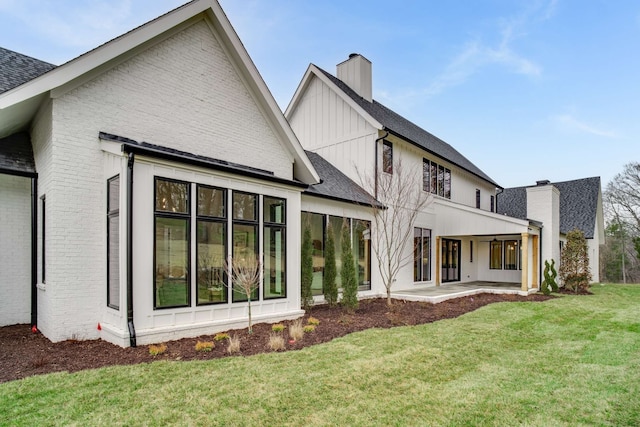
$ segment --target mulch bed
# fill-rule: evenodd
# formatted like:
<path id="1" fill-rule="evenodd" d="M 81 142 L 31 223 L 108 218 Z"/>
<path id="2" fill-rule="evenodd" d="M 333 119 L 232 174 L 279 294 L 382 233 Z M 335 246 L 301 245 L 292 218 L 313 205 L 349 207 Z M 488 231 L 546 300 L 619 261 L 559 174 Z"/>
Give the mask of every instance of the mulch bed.
<path id="1" fill-rule="evenodd" d="M 122 348 L 101 340 L 79 341 L 75 340 L 53 343 L 39 333 L 33 333 L 28 325 L 15 325 L 0 328 L 0 383 L 40 374 L 61 371 L 71 372 L 108 366 L 147 363 L 158 360 L 201 360 L 228 357 L 226 341 L 217 342 L 211 352 L 196 352 L 195 347 L 196 341 L 214 341 L 212 335 L 167 342 L 167 350 L 163 355 L 151 356 L 147 345 L 134 348 Z M 309 315 L 321 321 L 314 332 L 306 333 L 300 341 L 288 342 L 287 328 L 284 332 L 287 350 L 294 350 L 329 341 L 353 332 L 373 328 L 389 328 L 397 326 L 422 324 L 459 316 L 488 304 L 496 302 L 533 301 L 544 301 L 555 297 L 536 294 L 526 296 L 495 294 L 480 294 L 445 301 L 437 304 L 394 300 L 392 307 L 387 307 L 385 298 L 361 300 L 359 309 L 351 314 L 344 312 L 341 307 L 315 306 L 304 317 L 305 325 Z M 246 356 L 271 351 L 267 345 L 271 329 L 271 324 L 255 324 L 251 335 L 247 333 L 247 329 L 228 331 L 230 335 L 237 335 L 240 339 L 240 356 Z M 291 322 L 283 322 L 287 327 Z"/>

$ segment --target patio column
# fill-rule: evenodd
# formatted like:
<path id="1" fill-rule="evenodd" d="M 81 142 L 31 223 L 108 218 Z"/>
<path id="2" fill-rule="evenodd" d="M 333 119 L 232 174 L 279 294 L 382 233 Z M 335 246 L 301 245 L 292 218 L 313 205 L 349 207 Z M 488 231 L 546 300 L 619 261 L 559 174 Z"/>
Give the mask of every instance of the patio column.
<path id="1" fill-rule="evenodd" d="M 528 242 L 529 234 L 527 233 L 522 233 L 522 241 L 521 245 L 522 253 L 522 279 L 521 290 L 526 292 L 529 288 L 528 278 L 528 250 L 529 246 Z"/>
<path id="2" fill-rule="evenodd" d="M 436 246 L 435 244 L 436 250 L 436 257 L 435 261 L 436 266 L 435 277 L 435 282 L 436 286 L 440 286 L 441 282 L 441 277 L 440 279 L 441 273 L 441 237 L 437 235 L 436 240 Z"/>
<path id="3" fill-rule="evenodd" d="M 532 235 L 532 288 L 536 288 L 539 289 L 539 270 L 538 272 L 539 264 L 539 235 Z"/>

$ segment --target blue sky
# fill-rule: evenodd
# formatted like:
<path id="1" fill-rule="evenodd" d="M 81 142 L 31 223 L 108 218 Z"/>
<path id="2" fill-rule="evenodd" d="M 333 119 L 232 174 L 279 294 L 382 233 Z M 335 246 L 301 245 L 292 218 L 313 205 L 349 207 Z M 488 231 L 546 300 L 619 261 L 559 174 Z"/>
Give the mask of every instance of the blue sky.
<path id="1" fill-rule="evenodd" d="M 310 61 L 335 74 L 335 65 L 356 51 L 373 62 L 374 98 L 452 145 L 504 187 L 534 184 L 539 179 L 558 181 L 601 175 L 604 187 L 629 161 L 640 161 L 640 2 L 629 0 L 453 0 L 448 2 L 427 0 L 362 1 L 350 0 L 221 0 L 222 6 L 281 108 L 285 109 Z M 0 46 L 59 65 L 181 4 L 183 0 L 0 0 Z"/>

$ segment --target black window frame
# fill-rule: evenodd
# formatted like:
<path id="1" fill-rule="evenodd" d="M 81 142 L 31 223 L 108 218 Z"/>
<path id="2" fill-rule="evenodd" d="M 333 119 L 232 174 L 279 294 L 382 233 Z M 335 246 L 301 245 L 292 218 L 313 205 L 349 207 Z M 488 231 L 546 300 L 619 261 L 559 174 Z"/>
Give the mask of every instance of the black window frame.
<path id="1" fill-rule="evenodd" d="M 414 283 L 423 282 L 427 282 L 432 280 L 431 272 L 432 268 L 432 230 L 427 228 L 419 227 L 414 227 Z M 428 252 L 427 256 L 428 262 L 428 267 L 425 273 L 424 265 L 422 261 L 424 258 L 424 253 L 423 249 L 425 245 L 424 241 L 426 238 L 428 241 Z M 419 239 L 420 243 L 416 243 L 416 239 Z M 421 236 L 415 236 L 419 232 Z M 426 278 L 424 277 L 426 272 Z M 420 260 L 420 262 L 416 261 Z"/>
<path id="2" fill-rule="evenodd" d="M 383 140 L 382 164 L 383 170 L 384 173 L 393 174 L 393 144 L 387 140 Z"/>
<path id="3" fill-rule="evenodd" d="M 222 304 L 228 304 L 230 287 L 228 274 L 224 266 L 227 261 L 229 251 L 228 236 L 228 215 L 229 211 L 228 194 L 228 190 L 225 188 L 196 183 L 196 193 L 198 200 L 196 207 L 196 213 L 195 217 L 196 223 L 196 240 L 195 245 L 196 267 L 196 306 L 202 306 Z M 224 246 L 223 251 L 224 255 L 223 264 L 223 271 L 224 301 L 212 301 L 200 302 L 199 291 L 200 268 L 197 261 L 200 260 L 199 248 L 198 231 L 200 223 L 209 223 L 222 224 L 224 232 Z M 199 209 L 199 197 L 201 188 L 205 189 L 218 190 L 222 192 L 223 205 L 222 216 L 209 215 L 201 213 Z"/>
<path id="4" fill-rule="evenodd" d="M 495 197 L 494 195 L 490 195 L 490 210 L 491 212 L 495 212 Z"/>
<path id="5" fill-rule="evenodd" d="M 283 238 L 285 243 L 283 252 L 284 260 L 284 291 L 283 295 L 267 297 L 267 293 L 265 289 L 267 285 L 266 274 L 266 267 L 263 263 L 262 296 L 263 300 L 281 299 L 287 297 L 288 284 L 287 277 L 287 244 L 286 246 L 287 232 L 286 228 L 287 222 L 287 199 L 280 197 L 266 195 L 262 195 L 263 216 L 262 214 L 263 242 L 263 255 L 264 259 L 268 255 L 264 247 L 264 245 L 267 239 L 264 237 L 268 229 L 277 230 L 275 229 L 280 229 L 283 234 Z M 266 199 L 277 199 L 282 201 L 283 205 L 283 218 L 281 222 L 266 221 L 266 205 Z"/>
<path id="6" fill-rule="evenodd" d="M 515 239 L 503 240 L 503 270 L 514 271 L 519 270 L 519 258 L 518 253 L 514 254 L 515 258 L 515 264 L 507 264 L 507 252 L 509 246 L 513 246 L 515 251 L 519 251 L 520 244 L 518 240 Z"/>
<path id="7" fill-rule="evenodd" d="M 41 254 L 41 283 L 46 285 L 46 195 L 42 195 L 40 199 L 41 199 Z"/>
<path id="8" fill-rule="evenodd" d="M 422 183 L 422 188 L 424 192 L 430 193 L 431 191 L 431 161 L 423 157 Z"/>
<path id="9" fill-rule="evenodd" d="M 235 257 L 235 243 L 236 234 L 235 225 L 253 226 L 255 231 L 254 253 L 257 259 L 261 253 L 260 248 L 262 243 L 260 237 L 260 198 L 259 194 L 243 191 L 239 191 L 231 190 L 231 204 L 230 208 L 231 222 L 231 236 L 232 240 L 231 251 L 231 261 L 233 264 Z M 236 218 L 235 216 L 234 203 L 234 197 L 237 195 L 246 195 L 254 197 L 254 219 Z M 233 281 L 232 279 L 229 287 L 232 296 L 231 299 L 231 303 L 238 303 L 247 302 L 249 299 L 236 299 Z M 261 300 L 262 296 L 261 293 L 262 284 L 256 288 L 257 296 L 251 299 L 252 302 Z"/>
<path id="10" fill-rule="evenodd" d="M 499 240 L 493 240 L 489 242 L 490 246 L 489 266 L 490 270 L 503 270 L 504 259 L 503 248 L 503 241 Z M 494 250 L 496 250 L 493 245 L 497 243 L 501 244 L 500 245 L 498 252 L 500 255 L 500 266 L 498 267 L 493 267 L 492 262 Z"/>
<path id="11" fill-rule="evenodd" d="M 480 189 L 476 189 L 476 208 L 479 209 L 481 208 L 481 193 Z"/>
<path id="12" fill-rule="evenodd" d="M 113 231 L 111 229 L 111 221 L 116 218 L 119 222 L 120 212 L 120 175 L 118 174 L 107 180 L 107 213 L 106 217 L 107 223 L 107 266 L 106 270 L 107 274 L 107 306 L 118 311 L 120 308 L 119 304 L 120 290 L 120 279 L 119 274 L 117 278 L 118 292 L 117 291 L 118 301 L 115 303 L 111 301 L 112 285 L 112 273 L 111 268 L 112 262 L 111 258 L 112 242 L 111 240 Z M 118 205 L 115 209 L 111 205 L 111 185 L 116 179 L 118 182 L 118 198 L 117 196 Z M 118 244 L 118 274 L 120 270 L 119 260 L 120 254 L 120 249 Z M 120 229 L 118 225 L 118 242 L 120 235 Z"/>
<path id="13" fill-rule="evenodd" d="M 192 306 L 191 263 L 191 228 L 192 224 L 191 199 L 191 182 L 169 178 L 154 176 L 154 192 L 153 201 L 154 205 L 153 209 L 154 215 L 153 234 L 154 232 L 153 259 L 153 310 L 161 310 L 190 307 Z M 183 305 L 175 305 L 158 307 L 157 294 L 157 238 L 157 218 L 180 219 L 186 220 L 186 239 L 187 257 L 185 269 L 186 282 L 187 286 L 187 304 Z M 159 180 L 177 183 L 186 185 L 186 213 L 171 212 L 163 210 L 158 210 L 156 205 L 157 201 L 157 183 Z"/>

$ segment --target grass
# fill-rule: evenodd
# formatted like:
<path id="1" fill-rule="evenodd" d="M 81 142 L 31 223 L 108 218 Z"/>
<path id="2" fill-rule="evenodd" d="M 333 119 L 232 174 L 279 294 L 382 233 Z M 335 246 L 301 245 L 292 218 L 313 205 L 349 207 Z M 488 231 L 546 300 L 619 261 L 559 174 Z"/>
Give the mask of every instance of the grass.
<path id="1" fill-rule="evenodd" d="M 62 373 L 33 377 L 0 385 L 0 425 L 368 425 L 515 426 L 640 425 L 640 285 L 596 285 L 593 296 L 566 296 L 543 303 L 511 303 L 493 304 L 459 318 L 419 326 L 365 331 L 300 351 L 221 359 L 203 362 L 163 362 L 123 367 L 114 367 L 72 374 Z"/>

